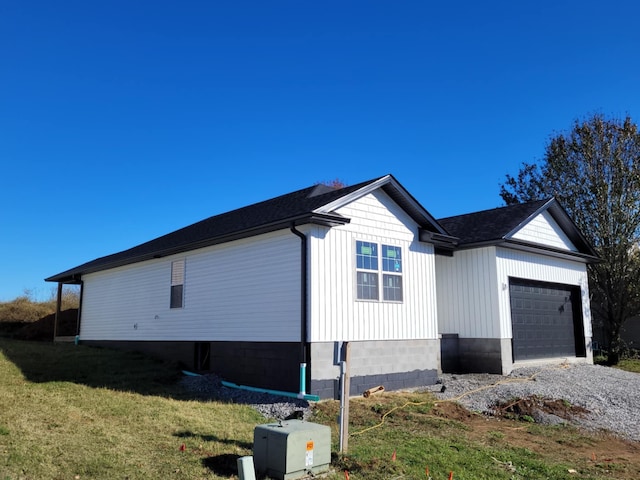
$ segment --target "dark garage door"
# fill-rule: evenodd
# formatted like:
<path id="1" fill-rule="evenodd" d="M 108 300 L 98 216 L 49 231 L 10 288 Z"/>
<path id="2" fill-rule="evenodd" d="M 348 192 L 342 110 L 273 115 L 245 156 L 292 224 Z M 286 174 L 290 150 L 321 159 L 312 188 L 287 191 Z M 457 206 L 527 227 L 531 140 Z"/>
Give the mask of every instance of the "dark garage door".
<path id="1" fill-rule="evenodd" d="M 580 288 L 566 285 L 544 283 L 518 279 L 510 279 L 510 292 L 513 333 L 513 351 L 514 361 L 523 360 L 584 355 L 584 337 L 581 318 Z M 582 337 L 582 342 L 575 340 Z"/>

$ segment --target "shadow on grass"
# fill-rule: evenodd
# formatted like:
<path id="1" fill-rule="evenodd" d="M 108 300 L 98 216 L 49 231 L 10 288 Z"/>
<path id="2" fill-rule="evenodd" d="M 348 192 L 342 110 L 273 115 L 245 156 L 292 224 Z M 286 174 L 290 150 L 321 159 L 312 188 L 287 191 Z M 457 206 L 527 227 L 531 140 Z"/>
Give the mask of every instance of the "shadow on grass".
<path id="1" fill-rule="evenodd" d="M 215 442 L 217 443 L 235 446 L 243 449 L 252 450 L 253 444 L 249 442 L 237 441 L 239 440 L 225 438 L 221 438 L 215 435 L 206 435 L 198 434 L 188 431 L 184 431 L 175 433 L 174 436 L 181 438 L 196 439 L 207 442 Z"/>
<path id="2" fill-rule="evenodd" d="M 232 476 L 238 474 L 237 460 L 243 455 L 233 454 L 221 454 L 204 458 L 202 461 L 203 466 L 207 468 L 215 474 L 221 476 Z M 206 442 L 215 442 L 221 444 L 229 445 L 251 451 L 253 447 L 252 443 L 225 438 L 221 438 L 215 435 L 207 435 L 197 434 L 190 431 L 182 431 L 174 434 L 174 436 L 184 439 L 194 439 Z"/>
<path id="3" fill-rule="evenodd" d="M 222 454 L 219 455 L 208 457 L 202 460 L 203 466 L 207 468 L 217 475 L 229 477 L 238 474 L 237 460 L 242 456 L 235 454 Z"/>
<path id="4" fill-rule="evenodd" d="M 177 364 L 154 359 L 140 353 L 119 351 L 101 348 L 69 344 L 21 341 L 0 338 L 0 352 L 20 370 L 26 380 L 36 383 L 57 382 L 70 382 L 96 388 L 102 388 L 188 400 L 195 397 L 185 392 L 177 383 L 182 374 Z"/>

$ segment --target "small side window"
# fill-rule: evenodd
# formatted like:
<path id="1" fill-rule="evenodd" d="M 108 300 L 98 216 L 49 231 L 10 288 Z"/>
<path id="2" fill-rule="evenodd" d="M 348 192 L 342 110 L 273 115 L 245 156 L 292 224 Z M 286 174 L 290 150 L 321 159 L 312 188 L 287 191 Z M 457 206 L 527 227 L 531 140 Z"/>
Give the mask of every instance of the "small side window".
<path id="1" fill-rule="evenodd" d="M 170 307 L 171 308 L 183 308 L 184 288 L 185 260 L 179 260 L 172 262 L 171 275 Z"/>

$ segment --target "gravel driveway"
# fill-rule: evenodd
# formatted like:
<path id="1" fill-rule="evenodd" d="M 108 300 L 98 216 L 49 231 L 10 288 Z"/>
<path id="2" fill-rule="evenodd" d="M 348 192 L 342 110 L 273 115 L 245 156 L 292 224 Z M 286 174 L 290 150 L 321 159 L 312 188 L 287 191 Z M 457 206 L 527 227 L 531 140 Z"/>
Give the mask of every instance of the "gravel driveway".
<path id="1" fill-rule="evenodd" d="M 604 429 L 633 440 L 640 441 L 640 374 L 597 365 L 581 364 L 567 365 L 563 364 L 544 367 L 530 367 L 516 369 L 508 376 L 481 374 L 472 374 L 458 375 L 445 374 L 441 376 L 442 385 L 426 388 L 440 399 L 447 399 L 461 397 L 456 400 L 470 410 L 491 414 L 496 402 L 508 402 L 514 399 L 535 396 L 556 400 L 561 399 L 589 410 L 588 414 L 583 417 L 574 417 L 570 422 L 591 430 Z M 445 388 L 445 392 L 439 392 L 443 384 Z"/>

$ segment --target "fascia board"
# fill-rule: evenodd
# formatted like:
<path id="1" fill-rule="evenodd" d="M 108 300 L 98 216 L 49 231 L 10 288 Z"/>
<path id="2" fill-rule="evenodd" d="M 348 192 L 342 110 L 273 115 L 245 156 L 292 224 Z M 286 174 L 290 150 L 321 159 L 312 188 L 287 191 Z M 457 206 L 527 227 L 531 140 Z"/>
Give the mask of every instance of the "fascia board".
<path id="1" fill-rule="evenodd" d="M 566 250 L 563 250 L 552 247 L 513 240 L 504 240 L 506 241 L 494 244 L 499 247 L 510 248 L 516 250 L 524 251 L 532 253 L 581 262 L 582 263 L 598 263 L 602 260 L 598 257 L 583 253 Z"/>

